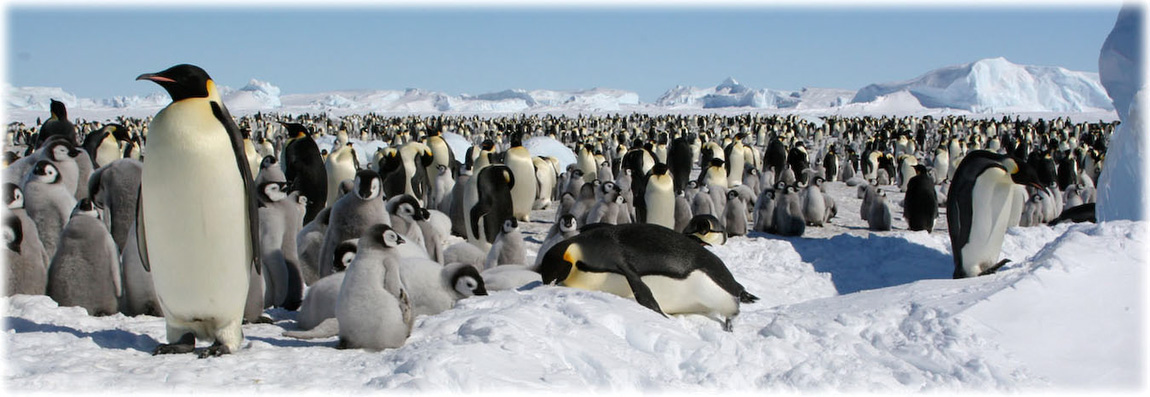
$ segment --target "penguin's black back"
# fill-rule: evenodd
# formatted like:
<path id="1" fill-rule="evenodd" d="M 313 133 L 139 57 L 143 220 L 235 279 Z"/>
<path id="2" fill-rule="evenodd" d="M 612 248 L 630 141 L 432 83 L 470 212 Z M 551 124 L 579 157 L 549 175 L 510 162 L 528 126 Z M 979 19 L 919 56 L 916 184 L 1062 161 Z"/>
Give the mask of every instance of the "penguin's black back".
<path id="1" fill-rule="evenodd" d="M 935 191 L 933 178 L 928 171 L 914 176 L 908 182 L 905 197 L 904 216 L 908 224 L 908 229 L 912 231 L 925 230 L 930 230 L 938 214 L 937 194 Z"/>
<path id="2" fill-rule="evenodd" d="M 284 150 L 284 160 L 286 165 L 285 176 L 288 181 L 308 199 L 305 215 L 303 219 L 304 224 L 309 222 L 326 206 L 327 190 L 327 176 L 322 157 L 315 141 L 309 135 L 290 142 Z"/>

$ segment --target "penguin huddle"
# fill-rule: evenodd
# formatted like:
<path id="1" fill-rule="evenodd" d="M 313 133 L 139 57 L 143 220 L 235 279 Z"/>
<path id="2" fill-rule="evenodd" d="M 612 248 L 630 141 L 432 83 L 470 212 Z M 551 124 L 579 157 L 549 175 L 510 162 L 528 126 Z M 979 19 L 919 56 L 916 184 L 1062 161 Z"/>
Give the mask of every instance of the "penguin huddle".
<path id="1" fill-rule="evenodd" d="M 351 116 L 255 114 L 232 118 L 213 80 L 199 67 L 184 64 L 136 78 L 161 85 L 173 101 L 150 120 L 123 118 L 107 123 L 68 120 L 64 103 L 52 101 L 50 119 L 34 128 L 10 124 L 10 138 L 28 147 L 22 155 L 12 152 L 4 164 L 7 294 L 47 294 L 62 305 L 84 307 L 90 315 L 126 314 L 164 316 L 168 342 L 155 347 L 155 354 L 195 352 L 202 357 L 233 353 L 242 348 L 244 323 L 268 321 L 267 308 L 300 311 L 293 337 L 339 336 L 339 347 L 378 350 L 402 346 L 418 316 L 432 316 L 452 308 L 458 300 L 544 283 L 614 293 L 664 315 L 699 314 L 715 319 L 729 332 L 742 306 L 758 300 L 710 250 L 738 238 L 757 238 L 766 233 L 793 238 L 845 221 L 840 210 L 859 202 L 837 202 L 826 190 L 844 185 L 860 189 L 860 217 L 877 233 L 900 228 L 934 231 L 943 206 L 954 253 L 955 279 L 993 273 L 1007 262 L 998 258 L 1006 228 L 1091 219 L 1094 189 L 1113 124 L 1037 120 L 976 120 L 959 117 L 824 117 L 821 125 L 792 115 L 636 115 L 588 116 L 524 115 L 490 118 L 474 116 Z M 554 140 L 572 151 L 574 163 L 530 153 L 532 139 Z M 545 237 L 529 235 L 525 225 L 551 223 Z M 363 153 L 365 141 L 383 143 L 375 153 Z M 554 218 L 538 219 L 539 211 L 554 211 Z M 325 136 L 337 136 L 333 144 L 320 143 Z M 901 203 L 886 197 L 905 192 Z M 541 243 L 534 254 L 528 241 Z"/>

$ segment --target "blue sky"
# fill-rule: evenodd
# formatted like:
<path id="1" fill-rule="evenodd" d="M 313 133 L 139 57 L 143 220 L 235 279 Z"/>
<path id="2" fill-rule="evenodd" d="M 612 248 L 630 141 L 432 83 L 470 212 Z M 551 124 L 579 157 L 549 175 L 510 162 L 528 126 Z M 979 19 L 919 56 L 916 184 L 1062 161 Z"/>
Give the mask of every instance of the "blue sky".
<path id="1" fill-rule="evenodd" d="M 451 8 L 342 7 L 326 10 L 315 8 L 148 8 L 140 7 L 100 8 L 10 6 L 7 10 L 7 82 L 17 86 L 56 86 L 82 97 L 104 98 L 119 95 L 141 95 L 160 91 L 156 85 L 133 80 L 141 73 L 158 71 L 180 62 L 202 66 L 220 84 L 240 88 L 252 77 L 273 83 L 286 94 L 348 89 L 394 89 L 417 88 L 454 94 L 476 94 L 512 88 L 565 90 L 604 87 L 635 91 L 648 103 L 675 85 L 714 86 L 730 75 L 750 87 L 796 90 L 806 86 L 857 89 L 871 83 L 909 79 L 935 68 L 999 56 L 1018 64 L 1061 66 L 1073 70 L 1097 72 L 1098 52 L 1117 15 L 1119 7 L 1112 3 L 1099 6 L 1032 6 L 961 8 L 909 8 L 905 6 L 850 8 L 747 7 L 735 8 L 525 8 L 521 7 Z"/>

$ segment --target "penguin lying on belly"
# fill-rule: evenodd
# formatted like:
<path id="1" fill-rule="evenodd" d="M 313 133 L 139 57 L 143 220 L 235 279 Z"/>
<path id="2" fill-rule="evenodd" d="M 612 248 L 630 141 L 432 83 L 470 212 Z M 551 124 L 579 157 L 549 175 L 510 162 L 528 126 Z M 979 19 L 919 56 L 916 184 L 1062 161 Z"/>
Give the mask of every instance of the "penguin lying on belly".
<path id="1" fill-rule="evenodd" d="M 650 224 L 626 224 L 587 227 L 578 235 L 558 243 L 546 252 L 539 268 L 544 284 L 559 282 L 566 286 L 612 293 L 621 297 L 633 298 L 640 304 L 662 314 L 700 314 L 719 320 L 727 332 L 732 330 L 731 320 L 739 313 L 739 303 L 752 303 L 759 300 L 736 281 L 722 261 L 712 253 L 686 236 L 664 227 Z"/>

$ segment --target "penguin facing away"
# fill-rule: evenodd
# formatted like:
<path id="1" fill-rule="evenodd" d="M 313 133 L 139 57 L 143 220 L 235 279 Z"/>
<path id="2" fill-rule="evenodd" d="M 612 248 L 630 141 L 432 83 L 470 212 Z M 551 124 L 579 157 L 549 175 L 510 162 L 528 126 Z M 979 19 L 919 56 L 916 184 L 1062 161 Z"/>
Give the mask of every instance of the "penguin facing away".
<path id="1" fill-rule="evenodd" d="M 46 290 L 48 269 L 50 258 L 43 247 L 36 232 L 35 225 L 25 214 L 17 213 L 22 210 L 4 210 L 4 233 L 7 250 L 5 255 L 7 266 L 5 287 L 5 295 L 9 296 L 17 294 L 38 295 L 44 295 Z"/>
<path id="2" fill-rule="evenodd" d="M 308 198 L 308 206 L 304 218 L 304 224 L 309 222 L 327 205 L 328 191 L 328 174 L 322 157 L 310 130 L 302 124 L 281 122 L 290 135 L 289 139 L 283 148 L 283 154 L 280 158 L 280 163 L 288 182 Z"/>
<path id="3" fill-rule="evenodd" d="M 153 354 L 192 353 L 197 339 L 214 341 L 213 345 L 198 354 L 203 357 L 230 353 L 238 349 L 243 339 L 241 324 L 248 289 L 249 269 L 260 271 L 259 259 L 255 252 L 258 242 L 256 199 L 252 191 L 251 171 L 244 155 L 240 132 L 223 103 L 212 79 L 199 67 L 182 63 L 160 72 L 140 75 L 137 79 L 153 81 L 165 89 L 174 101 L 153 117 L 149 126 L 148 159 L 143 168 L 137 223 L 139 250 L 145 268 L 150 270 L 166 322 L 168 344 L 160 344 Z"/>
<path id="4" fill-rule="evenodd" d="M 933 231 L 938 214 L 938 199 L 934 187 L 933 174 L 923 165 L 919 164 L 914 166 L 916 175 L 910 178 L 906 188 L 904 211 L 904 217 L 907 221 L 909 230 L 913 231 L 924 230 L 928 232 Z"/>
<path id="5" fill-rule="evenodd" d="M 84 199 L 77 204 L 68 223 L 62 232 L 58 247 L 49 266 L 46 294 L 62 306 L 81 306 L 92 316 L 112 315 L 118 311 L 118 300 L 122 293 L 119 254 L 112 237 L 100 218 L 99 213 L 90 200 Z"/>
<path id="6" fill-rule="evenodd" d="M 693 243 L 689 238 L 670 229 L 654 225 L 636 223 L 621 225 L 606 225 L 589 229 L 554 246 L 546 252 L 539 270 L 545 284 L 560 283 L 569 287 L 606 292 L 636 300 L 640 304 L 661 314 L 701 314 L 718 320 L 726 331 L 732 331 L 731 320 L 738 314 L 740 303 L 752 303 L 759 300 L 736 281 L 721 260 L 701 245 Z"/>

